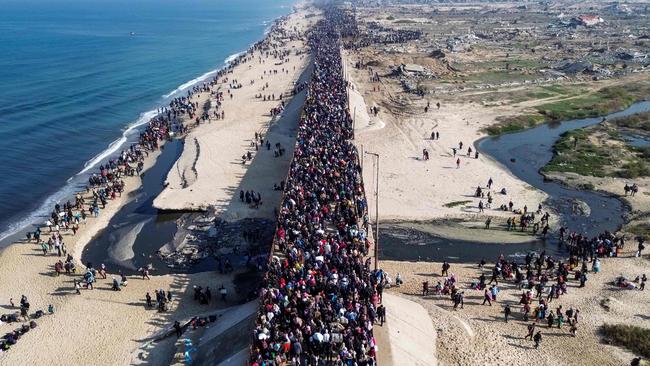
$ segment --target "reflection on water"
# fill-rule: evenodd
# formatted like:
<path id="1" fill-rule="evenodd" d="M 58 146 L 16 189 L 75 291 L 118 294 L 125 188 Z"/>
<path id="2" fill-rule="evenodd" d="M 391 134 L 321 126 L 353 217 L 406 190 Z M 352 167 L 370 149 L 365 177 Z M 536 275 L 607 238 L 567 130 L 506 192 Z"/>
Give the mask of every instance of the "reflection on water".
<path id="1" fill-rule="evenodd" d="M 92 263 L 96 268 L 103 262 L 110 271 L 122 270 L 126 273 L 132 273 L 141 267 L 152 265 L 155 269 L 155 275 L 170 272 L 165 263 L 159 260 L 155 253 L 160 247 L 172 240 L 177 229 L 176 220 L 181 217 L 181 213 L 159 213 L 152 205 L 153 199 L 162 191 L 164 179 L 178 157 L 182 151 L 182 141 L 174 140 L 165 144 L 163 150 L 155 163 L 145 174 L 142 180 L 142 185 L 133 195 L 133 199 L 120 209 L 116 215 L 112 217 L 107 228 L 98 234 L 84 249 L 82 256 L 83 264 Z"/>
<path id="2" fill-rule="evenodd" d="M 650 136 L 647 136 L 635 134 L 629 133 L 631 134 L 624 134 L 623 136 L 626 141 L 626 142 L 632 146 L 642 148 L 646 148 L 650 147 Z"/>
<path id="3" fill-rule="evenodd" d="M 479 263 L 483 258 L 487 261 L 492 261 L 502 254 L 511 259 L 525 257 L 527 253 L 546 251 L 547 255 L 561 255 L 564 249 L 555 240 L 553 244 L 551 241 L 535 240 L 528 242 L 503 244 L 478 242 L 463 240 L 443 238 L 433 234 L 410 228 L 405 223 L 380 227 L 380 259 L 385 260 L 429 261 L 470 262 Z"/>
<path id="4" fill-rule="evenodd" d="M 560 216 L 561 223 L 570 230 L 594 236 L 605 231 L 617 231 L 624 222 L 623 218 L 626 208 L 619 199 L 596 192 L 576 190 L 554 182 L 545 181 L 539 170 L 552 159 L 552 146 L 563 132 L 600 123 L 604 119 L 600 117 L 546 124 L 528 130 L 480 140 L 477 144 L 480 151 L 505 166 L 518 178 L 548 194 L 548 198 L 544 205 L 553 208 Z M 567 253 L 555 238 L 513 244 L 487 243 L 445 238 L 411 228 L 405 223 L 380 227 L 380 258 L 386 260 L 471 262 L 492 261 L 502 254 L 511 259 L 525 257 L 527 253 L 544 251 L 549 255 L 559 256 Z M 623 111 L 608 115 L 607 118 L 621 117 L 650 110 L 650 102 L 639 102 Z M 637 138 L 634 143 L 650 144 L 647 138 L 642 141 Z M 500 182 L 495 182 L 498 188 Z"/>
<path id="5" fill-rule="evenodd" d="M 493 158 L 506 167 L 518 178 L 543 191 L 549 195 L 546 205 L 550 206 L 560 214 L 562 224 L 572 230 L 593 236 L 605 231 L 616 231 L 623 223 L 623 214 L 626 209 L 621 200 L 597 192 L 576 190 L 554 182 L 545 181 L 539 170 L 551 160 L 553 154 L 552 147 L 563 132 L 600 123 L 603 117 L 567 121 L 551 125 L 546 124 L 527 130 L 501 136 L 485 138 L 479 141 L 478 148 L 485 154 Z M 621 117 L 650 110 L 650 102 L 641 102 L 633 105 L 626 110 L 608 115 L 607 118 Z M 589 207 L 588 214 L 576 214 L 574 210 L 575 206 L 566 202 L 580 202 Z"/>

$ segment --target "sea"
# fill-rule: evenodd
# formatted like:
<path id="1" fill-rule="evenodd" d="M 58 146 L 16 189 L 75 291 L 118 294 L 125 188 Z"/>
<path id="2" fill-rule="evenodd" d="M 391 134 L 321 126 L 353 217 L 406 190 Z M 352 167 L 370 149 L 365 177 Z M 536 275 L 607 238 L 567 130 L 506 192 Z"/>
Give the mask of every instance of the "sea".
<path id="1" fill-rule="evenodd" d="M 100 164 L 137 139 L 139 132 L 157 109 L 196 84 L 212 76 L 230 60 L 262 38 L 275 19 L 292 11 L 295 0 L 0 0 L 0 242 L 45 220 L 55 203 L 67 200 L 86 184 L 89 174 L 96 172 Z"/>

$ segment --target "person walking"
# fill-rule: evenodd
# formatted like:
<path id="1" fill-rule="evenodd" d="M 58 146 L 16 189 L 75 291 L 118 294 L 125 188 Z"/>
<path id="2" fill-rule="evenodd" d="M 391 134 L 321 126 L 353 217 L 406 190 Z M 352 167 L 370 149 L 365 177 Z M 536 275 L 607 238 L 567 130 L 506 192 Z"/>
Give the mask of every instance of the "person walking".
<path id="1" fill-rule="evenodd" d="M 641 278 L 641 282 L 639 288 L 640 291 L 643 291 L 645 289 L 645 285 L 647 280 L 647 278 L 646 274 L 643 274 Z"/>
<path id="2" fill-rule="evenodd" d="M 381 305 L 377 308 L 377 312 L 378 318 L 380 322 L 380 326 L 384 326 L 383 325 L 386 320 L 385 318 L 386 316 L 386 310 L 384 306 L 382 305 Z"/>
<path id="3" fill-rule="evenodd" d="M 524 338 L 524 339 L 528 339 L 529 337 L 532 341 L 533 340 L 534 332 L 535 332 L 536 324 L 533 322 L 527 326 L 528 333 L 527 334 Z"/>
<path id="4" fill-rule="evenodd" d="M 535 349 L 539 348 L 540 343 L 541 345 L 542 338 L 541 331 L 539 331 L 534 335 L 533 339 L 535 343 Z"/>
<path id="5" fill-rule="evenodd" d="M 449 276 L 448 275 L 448 271 L 450 268 L 450 264 L 446 261 L 444 261 L 442 265 L 442 273 L 441 273 L 443 277 Z"/>
<path id="6" fill-rule="evenodd" d="M 460 305 L 462 310 L 464 307 L 464 292 L 459 292 L 455 294 L 453 298 L 454 304 L 454 310 L 457 310 L 459 304 Z"/>
<path id="7" fill-rule="evenodd" d="M 508 319 L 511 313 L 511 309 L 509 305 L 510 304 L 506 304 L 505 309 L 504 307 L 505 322 L 508 323 Z"/>
<path id="8" fill-rule="evenodd" d="M 175 321 L 173 327 L 175 329 L 175 333 L 178 339 L 182 334 L 183 332 L 179 322 L 177 321 Z"/>
<path id="9" fill-rule="evenodd" d="M 484 289 L 484 299 L 482 305 L 485 305 L 486 302 L 488 302 L 489 306 L 492 306 L 491 301 L 491 293 L 490 293 L 487 288 L 485 291 Z"/>

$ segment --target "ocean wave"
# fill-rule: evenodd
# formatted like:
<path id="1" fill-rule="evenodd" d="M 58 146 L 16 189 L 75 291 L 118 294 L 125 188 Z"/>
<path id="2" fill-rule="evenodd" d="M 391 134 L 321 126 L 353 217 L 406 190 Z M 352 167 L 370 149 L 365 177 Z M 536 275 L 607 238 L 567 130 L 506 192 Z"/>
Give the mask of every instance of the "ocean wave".
<path id="1" fill-rule="evenodd" d="M 169 98 L 186 90 L 198 83 L 204 81 L 218 72 L 220 70 L 216 69 L 205 73 L 202 75 L 182 84 L 178 87 L 169 93 L 162 96 L 164 98 Z"/>
<path id="2" fill-rule="evenodd" d="M 155 110 L 151 110 L 141 114 L 139 118 L 133 123 L 126 128 L 121 137 L 110 143 L 106 149 L 99 153 L 84 164 L 84 168 L 78 173 L 76 175 L 81 175 L 87 172 L 117 152 L 128 140 L 128 138 L 137 128 L 146 124 L 159 113 Z"/>
<path id="3" fill-rule="evenodd" d="M 110 143 L 108 147 L 96 155 L 85 163 L 84 167 L 81 171 L 67 179 L 66 183 L 63 187 L 46 198 L 40 206 L 29 215 L 22 219 L 11 223 L 0 235 L 0 242 L 23 231 L 27 231 L 29 226 L 33 224 L 41 224 L 45 222 L 48 216 L 50 211 L 55 204 L 68 200 L 77 192 L 85 186 L 86 182 L 86 176 L 85 174 L 102 162 L 106 160 L 120 150 L 128 141 L 131 136 L 137 132 L 139 127 L 147 124 L 158 112 L 154 109 L 141 114 L 139 118 L 128 126 L 123 132 L 121 137 Z"/>
<path id="4" fill-rule="evenodd" d="M 236 53 L 229 56 L 224 60 L 224 64 L 227 65 L 234 61 L 236 59 L 240 56 L 246 53 L 246 51 L 242 51 L 237 53 Z"/>
<path id="5" fill-rule="evenodd" d="M 106 160 L 117 152 L 128 142 L 131 135 L 138 131 L 138 128 L 148 123 L 151 119 L 157 115 L 157 110 L 151 110 L 141 114 L 139 118 L 128 126 L 123 132 L 121 137 L 110 143 L 106 149 L 100 152 L 85 163 L 83 169 L 73 176 L 67 179 L 66 184 L 60 189 L 44 199 L 43 203 L 35 210 L 24 218 L 14 222 L 7 227 L 7 229 L 0 233 L 0 242 L 15 235 L 28 231 L 29 225 L 45 223 L 50 211 L 55 204 L 68 200 L 77 192 L 85 186 L 86 182 L 86 174 L 102 162 Z M 162 97 L 166 99 L 191 87 L 209 78 L 217 73 L 221 69 L 216 69 L 208 72 L 181 85 L 171 92 Z M 224 61 L 224 65 L 228 65 L 247 51 L 241 51 L 228 56 Z M 247 50 L 253 45 L 251 43 Z"/>
<path id="6" fill-rule="evenodd" d="M 218 73 L 220 69 L 214 69 L 203 74 L 187 82 L 182 84 L 178 87 L 169 93 L 161 96 L 166 99 L 185 91 L 191 87 L 199 83 L 204 81 Z M 243 51 L 231 55 L 227 57 L 224 61 L 224 65 L 228 65 L 238 57 L 247 51 Z"/>
<path id="7" fill-rule="evenodd" d="M 53 194 L 47 197 L 41 205 L 29 215 L 22 219 L 11 223 L 6 230 L 0 233 L 0 242 L 1 242 L 8 238 L 21 233 L 21 231 L 27 232 L 30 225 L 37 224 L 44 224 L 48 216 L 50 211 L 56 203 L 69 199 L 76 191 L 80 182 L 73 179 L 61 189 L 57 191 Z"/>

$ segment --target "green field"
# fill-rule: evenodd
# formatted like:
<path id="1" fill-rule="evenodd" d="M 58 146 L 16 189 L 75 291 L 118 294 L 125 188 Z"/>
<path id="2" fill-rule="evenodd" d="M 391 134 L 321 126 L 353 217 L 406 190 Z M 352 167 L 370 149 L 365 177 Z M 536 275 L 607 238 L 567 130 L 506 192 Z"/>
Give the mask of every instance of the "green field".
<path id="1" fill-rule="evenodd" d="M 634 178 L 642 176 L 650 176 L 650 149 L 638 148 L 625 144 L 611 145 L 607 144 L 607 140 L 617 140 L 614 136 L 616 131 L 609 127 L 599 125 L 565 132 L 553 146 L 554 152 L 553 158 L 541 171 L 546 172 L 570 172 L 585 176 L 604 177 L 609 176 L 627 178 Z"/>
<path id="2" fill-rule="evenodd" d="M 536 107 L 536 112 L 522 115 L 497 118 L 497 123 L 485 129 L 490 136 L 519 131 L 542 123 L 601 116 L 617 111 L 622 110 L 639 101 L 650 99 L 650 83 L 637 82 L 621 86 L 606 87 L 594 92 L 586 92 L 584 84 L 568 85 L 557 84 L 543 87 L 523 94 L 512 95 L 512 100 L 516 102 L 537 99 L 543 99 L 556 96 L 569 98 L 559 101 L 546 103 Z M 628 123 L 630 128 L 640 128 L 650 132 L 650 112 L 646 115 L 638 117 L 638 119 L 620 123 Z"/>

